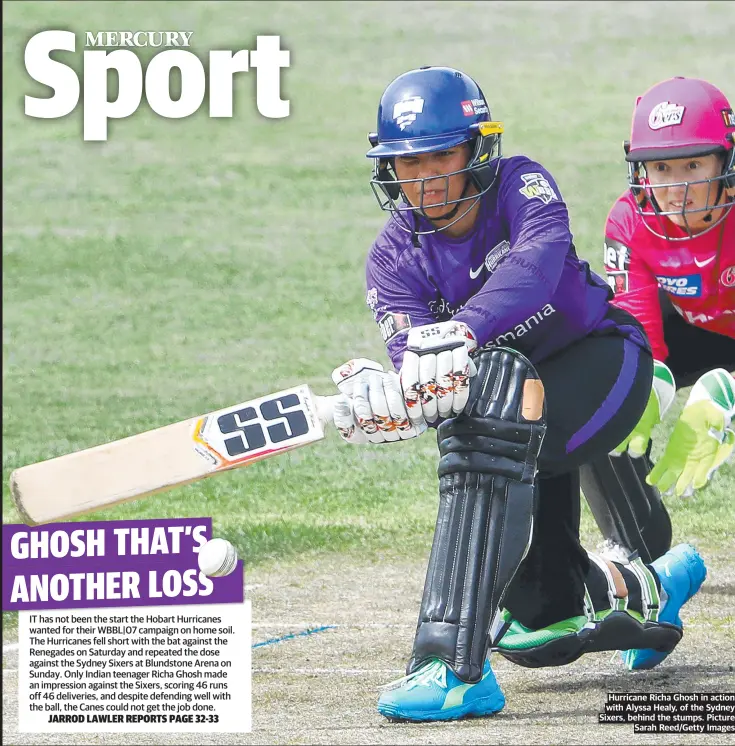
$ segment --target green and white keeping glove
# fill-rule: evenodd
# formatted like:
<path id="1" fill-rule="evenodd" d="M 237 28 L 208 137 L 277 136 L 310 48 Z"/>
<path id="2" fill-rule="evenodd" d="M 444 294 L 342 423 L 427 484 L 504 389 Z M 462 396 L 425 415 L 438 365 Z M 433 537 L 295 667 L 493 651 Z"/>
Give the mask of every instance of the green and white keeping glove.
<path id="1" fill-rule="evenodd" d="M 713 474 L 731 455 L 735 446 L 735 432 L 729 428 L 735 412 L 735 378 L 723 368 L 706 372 L 694 385 L 682 413 L 673 430 L 665 451 L 646 479 L 649 484 L 657 487 L 662 493 L 675 494 L 680 497 L 688 497 L 696 490 L 705 486 Z"/>
<path id="2" fill-rule="evenodd" d="M 660 423 L 671 405 L 675 397 L 676 389 L 674 378 L 669 368 L 664 363 L 654 360 L 653 385 L 647 406 L 639 422 L 625 440 L 613 450 L 613 455 L 620 455 L 627 450 L 632 457 L 640 457 L 646 453 L 654 427 Z"/>

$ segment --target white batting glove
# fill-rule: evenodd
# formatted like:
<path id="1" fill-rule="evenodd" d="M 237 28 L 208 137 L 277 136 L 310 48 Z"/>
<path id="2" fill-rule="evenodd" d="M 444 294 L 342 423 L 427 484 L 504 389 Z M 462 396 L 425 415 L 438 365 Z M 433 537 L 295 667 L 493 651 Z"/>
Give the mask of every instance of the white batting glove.
<path id="1" fill-rule="evenodd" d="M 455 416 L 462 412 L 468 400 L 470 378 L 476 374 L 476 368 L 469 355 L 477 346 L 476 338 L 467 325 L 461 322 L 447 321 L 413 328 L 408 332 L 407 345 L 400 374 L 400 382 L 410 421 L 417 427 L 424 426 L 428 423 L 434 423 L 437 419 Z"/>
<path id="2" fill-rule="evenodd" d="M 342 395 L 336 402 L 334 408 L 334 423 L 342 438 L 350 444 L 379 443 L 409 439 L 420 435 L 427 427 L 416 428 L 409 420 L 396 372 L 385 372 L 381 364 L 364 358 L 359 358 L 348 361 L 333 371 L 332 378 Z"/>

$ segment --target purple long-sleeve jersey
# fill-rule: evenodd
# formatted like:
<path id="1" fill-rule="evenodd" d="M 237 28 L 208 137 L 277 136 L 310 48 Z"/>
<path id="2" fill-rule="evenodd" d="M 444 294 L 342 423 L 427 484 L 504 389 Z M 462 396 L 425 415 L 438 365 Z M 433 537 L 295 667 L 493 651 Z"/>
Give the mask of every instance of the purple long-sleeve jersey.
<path id="1" fill-rule="evenodd" d="M 414 246 L 411 235 L 399 227 L 392 215 L 371 248 L 366 264 L 367 303 L 377 321 L 395 370 L 400 370 L 409 328 L 454 318 L 467 324 L 476 336 L 480 346 L 490 343 L 512 347 L 536 363 L 590 333 L 618 331 L 645 348 L 649 344 L 637 326 L 621 324 L 609 315 L 612 290 L 604 280 L 592 272 L 586 262 L 578 258 L 573 245 L 567 208 L 551 175 L 539 164 L 521 155 L 501 159 L 496 183 L 481 199 L 478 216 L 470 233 L 456 239 L 441 232 L 420 236 L 420 247 Z"/>

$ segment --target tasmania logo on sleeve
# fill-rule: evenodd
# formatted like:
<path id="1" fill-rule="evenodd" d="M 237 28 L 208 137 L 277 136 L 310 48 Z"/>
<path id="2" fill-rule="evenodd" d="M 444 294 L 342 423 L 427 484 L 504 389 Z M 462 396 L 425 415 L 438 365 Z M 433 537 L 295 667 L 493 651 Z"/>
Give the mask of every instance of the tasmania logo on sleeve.
<path id="1" fill-rule="evenodd" d="M 400 332 L 411 328 L 411 320 L 407 313 L 392 313 L 388 312 L 378 322 L 381 335 L 385 343 L 386 343 Z"/>

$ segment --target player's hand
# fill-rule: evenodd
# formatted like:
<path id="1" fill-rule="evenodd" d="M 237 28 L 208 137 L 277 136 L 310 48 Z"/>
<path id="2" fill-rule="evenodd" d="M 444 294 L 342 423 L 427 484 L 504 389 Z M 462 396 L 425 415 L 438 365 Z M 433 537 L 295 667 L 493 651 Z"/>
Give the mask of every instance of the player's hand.
<path id="1" fill-rule="evenodd" d="M 409 421 L 397 374 L 393 371 L 385 372 L 381 364 L 364 358 L 349 360 L 333 371 L 332 378 L 342 395 L 334 404 L 334 423 L 342 438 L 350 444 L 379 443 L 409 439 L 420 435 L 427 427 L 416 427 Z"/>
<path id="2" fill-rule="evenodd" d="M 735 433 L 730 427 L 732 418 L 735 414 L 735 380 L 726 370 L 718 369 L 704 374 L 694 385 L 681 415 L 674 428 L 664 453 L 655 465 L 646 480 L 649 484 L 657 487 L 662 493 L 688 497 L 696 490 L 705 486 L 713 474 L 731 455 L 735 446 Z"/>
<path id="3" fill-rule="evenodd" d="M 653 428 L 661 422 L 675 398 L 676 388 L 673 375 L 668 367 L 660 361 L 654 361 L 653 381 L 652 388 L 647 406 L 640 420 L 632 431 L 620 445 L 614 449 L 613 453 L 618 455 L 628 451 L 632 457 L 640 457 L 646 453 L 651 439 Z"/>
<path id="4" fill-rule="evenodd" d="M 463 322 L 447 321 L 413 328 L 408 332 L 407 347 L 400 373 L 400 380 L 409 418 L 416 427 L 461 413 L 468 400 L 470 379 L 476 372 L 476 368 L 469 355 L 477 346 L 476 338 L 470 329 Z"/>

